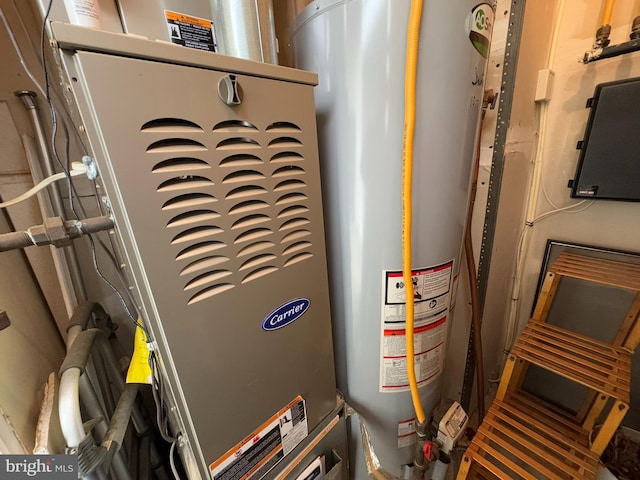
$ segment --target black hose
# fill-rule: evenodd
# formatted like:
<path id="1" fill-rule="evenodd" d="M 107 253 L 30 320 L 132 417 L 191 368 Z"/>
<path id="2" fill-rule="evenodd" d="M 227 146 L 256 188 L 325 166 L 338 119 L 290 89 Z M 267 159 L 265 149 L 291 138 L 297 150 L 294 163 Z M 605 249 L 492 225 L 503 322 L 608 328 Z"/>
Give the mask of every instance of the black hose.
<path id="1" fill-rule="evenodd" d="M 584 53 L 583 63 L 588 63 L 604 59 L 640 51 L 640 40 L 631 40 L 623 43 Z"/>

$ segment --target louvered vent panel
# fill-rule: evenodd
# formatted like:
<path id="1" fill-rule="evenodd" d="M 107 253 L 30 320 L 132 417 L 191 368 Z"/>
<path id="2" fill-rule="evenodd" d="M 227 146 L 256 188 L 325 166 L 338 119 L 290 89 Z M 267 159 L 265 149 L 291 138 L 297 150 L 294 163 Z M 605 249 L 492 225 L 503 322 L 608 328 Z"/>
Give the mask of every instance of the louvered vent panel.
<path id="1" fill-rule="evenodd" d="M 277 121 L 262 127 L 246 120 L 232 119 L 216 123 L 209 132 L 201 125 L 188 119 L 160 118 L 147 121 L 140 129 L 151 137 L 146 150 L 151 160 L 151 173 L 158 178 L 156 192 L 163 197 L 160 203 L 174 250 L 174 260 L 178 265 L 178 284 L 185 294 L 189 305 L 209 299 L 226 291 L 303 261 L 312 257 L 312 234 L 306 178 L 304 150 L 300 127 L 290 121 Z"/>

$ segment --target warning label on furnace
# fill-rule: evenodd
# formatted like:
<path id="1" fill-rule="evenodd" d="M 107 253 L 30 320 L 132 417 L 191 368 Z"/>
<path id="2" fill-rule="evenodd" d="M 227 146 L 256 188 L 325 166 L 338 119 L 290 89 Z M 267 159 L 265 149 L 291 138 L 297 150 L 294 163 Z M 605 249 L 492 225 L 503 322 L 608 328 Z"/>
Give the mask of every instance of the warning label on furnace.
<path id="1" fill-rule="evenodd" d="M 308 434 L 308 430 L 305 401 L 299 396 L 270 419 L 261 427 L 229 451 L 221 458 L 209 466 L 212 480 L 258 480 L 268 473 L 280 460 L 297 446 Z"/>
<path id="2" fill-rule="evenodd" d="M 165 15 L 169 32 L 169 36 L 172 43 L 192 48 L 214 52 L 216 51 L 215 33 L 212 21 L 175 12 L 165 10 Z"/>
<path id="3" fill-rule="evenodd" d="M 412 289 L 414 300 L 414 365 L 418 386 L 422 386 L 434 380 L 442 370 L 444 359 L 444 349 L 448 325 L 447 320 L 450 304 L 453 270 L 453 260 L 443 264 L 412 271 Z M 405 297 L 406 293 L 402 271 L 383 271 L 383 289 L 384 295 L 382 311 L 380 378 L 380 392 L 408 391 L 409 387 L 407 370 L 405 319 Z"/>

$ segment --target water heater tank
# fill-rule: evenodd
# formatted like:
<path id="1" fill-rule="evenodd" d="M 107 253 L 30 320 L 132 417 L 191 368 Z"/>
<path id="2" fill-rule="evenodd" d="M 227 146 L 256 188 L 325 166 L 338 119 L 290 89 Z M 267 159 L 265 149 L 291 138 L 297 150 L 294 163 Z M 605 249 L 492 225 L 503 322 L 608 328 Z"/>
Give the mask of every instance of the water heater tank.
<path id="1" fill-rule="evenodd" d="M 319 73 L 319 85 L 315 91 L 330 267 L 332 309 L 339 387 L 367 424 L 373 447 L 383 468 L 395 475 L 401 475 L 402 466 L 413 461 L 414 415 L 406 373 L 404 285 L 402 275 L 401 222 L 401 182 L 405 63 L 410 0 L 315 0 L 298 17 L 291 35 L 295 66 Z M 427 415 L 440 400 L 446 349 L 470 191 L 470 178 L 483 94 L 483 80 L 493 12 L 489 4 L 475 0 L 443 1 L 425 0 L 422 13 L 417 80 L 417 119 L 414 144 L 412 289 L 415 301 L 415 363 L 420 396 Z M 355 479 L 367 477 L 358 429 L 353 428 L 352 453 Z"/>

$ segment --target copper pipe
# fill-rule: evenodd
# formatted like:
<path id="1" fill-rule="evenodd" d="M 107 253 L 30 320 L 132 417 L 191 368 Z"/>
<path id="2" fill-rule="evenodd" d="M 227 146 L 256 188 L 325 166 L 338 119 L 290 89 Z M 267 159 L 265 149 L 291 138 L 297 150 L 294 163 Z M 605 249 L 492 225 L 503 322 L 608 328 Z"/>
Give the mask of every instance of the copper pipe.
<path id="1" fill-rule="evenodd" d="M 467 219 L 464 242 L 472 309 L 473 344 L 476 367 L 476 381 L 478 420 L 481 423 L 485 413 L 484 369 L 483 360 L 482 340 L 481 335 L 482 315 L 477 283 L 477 275 L 473 250 L 471 230 L 473 214 L 477 189 L 477 185 L 479 172 L 480 146 L 482 128 L 480 126 L 476 147 Z M 484 119 L 484 110 L 482 116 Z"/>

